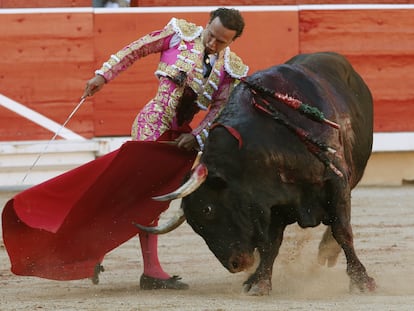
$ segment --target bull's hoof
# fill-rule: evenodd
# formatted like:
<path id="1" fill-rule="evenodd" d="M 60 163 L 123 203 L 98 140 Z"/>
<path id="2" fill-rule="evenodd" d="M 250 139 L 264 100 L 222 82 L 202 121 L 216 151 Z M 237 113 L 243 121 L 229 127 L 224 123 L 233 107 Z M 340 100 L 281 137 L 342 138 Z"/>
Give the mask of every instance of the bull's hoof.
<path id="1" fill-rule="evenodd" d="M 245 283 L 243 286 L 243 292 L 250 296 L 260 296 L 269 295 L 271 290 L 271 284 L 270 280 L 261 280 L 257 283 L 253 284 Z"/>
<path id="2" fill-rule="evenodd" d="M 360 293 L 369 292 L 373 292 L 375 291 L 377 287 L 376 283 L 374 279 L 368 276 L 366 276 L 366 277 L 362 279 L 357 281 L 352 281 L 351 279 L 350 286 L 350 292 L 362 292 Z"/>
<path id="3" fill-rule="evenodd" d="M 93 277 L 90 278 L 93 284 L 95 285 L 99 284 L 99 274 L 102 272 L 104 272 L 104 268 L 101 264 L 97 264 L 94 269 L 94 273 Z"/>

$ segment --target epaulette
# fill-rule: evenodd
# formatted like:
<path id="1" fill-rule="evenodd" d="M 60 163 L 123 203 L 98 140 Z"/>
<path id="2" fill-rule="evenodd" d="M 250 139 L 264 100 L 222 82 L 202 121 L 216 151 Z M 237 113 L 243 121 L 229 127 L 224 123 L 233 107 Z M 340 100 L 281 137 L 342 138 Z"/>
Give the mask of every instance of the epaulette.
<path id="1" fill-rule="evenodd" d="M 229 47 L 227 47 L 225 51 L 224 58 L 224 67 L 226 71 L 231 77 L 239 79 L 246 76 L 249 70 L 249 67 L 245 64 L 243 63 L 242 59 L 233 52 L 231 52 Z"/>
<path id="2" fill-rule="evenodd" d="M 204 28 L 193 23 L 187 22 L 186 20 L 182 19 L 172 18 L 168 24 L 168 25 L 172 26 L 174 30 L 183 40 L 188 41 L 192 41 L 196 38 L 200 36 Z"/>

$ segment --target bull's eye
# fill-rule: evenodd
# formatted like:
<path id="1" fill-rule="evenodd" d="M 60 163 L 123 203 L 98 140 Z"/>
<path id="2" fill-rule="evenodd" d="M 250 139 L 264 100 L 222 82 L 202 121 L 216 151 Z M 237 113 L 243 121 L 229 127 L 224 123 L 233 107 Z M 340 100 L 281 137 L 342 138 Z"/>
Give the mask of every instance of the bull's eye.
<path id="1" fill-rule="evenodd" d="M 212 206 L 208 205 L 202 208 L 202 212 L 204 216 L 208 219 L 210 219 L 214 217 L 214 208 Z"/>

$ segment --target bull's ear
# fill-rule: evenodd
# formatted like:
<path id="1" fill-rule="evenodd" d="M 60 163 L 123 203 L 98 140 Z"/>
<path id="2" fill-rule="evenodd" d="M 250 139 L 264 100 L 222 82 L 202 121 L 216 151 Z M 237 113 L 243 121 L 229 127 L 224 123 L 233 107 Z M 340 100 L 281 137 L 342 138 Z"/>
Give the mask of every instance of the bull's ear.
<path id="1" fill-rule="evenodd" d="M 215 190 L 219 190 L 224 189 L 227 187 L 227 183 L 226 179 L 221 176 L 216 174 L 212 174 L 211 176 L 209 175 L 206 180 L 205 182 L 207 186 Z"/>

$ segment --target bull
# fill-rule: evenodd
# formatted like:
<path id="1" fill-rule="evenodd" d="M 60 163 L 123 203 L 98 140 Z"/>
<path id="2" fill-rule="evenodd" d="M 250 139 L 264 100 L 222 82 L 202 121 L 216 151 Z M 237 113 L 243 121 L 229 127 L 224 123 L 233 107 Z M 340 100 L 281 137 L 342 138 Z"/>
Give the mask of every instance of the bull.
<path id="1" fill-rule="evenodd" d="M 244 289 L 248 294 L 261 295 L 270 293 L 273 264 L 281 245 L 285 228 L 290 224 L 297 223 L 303 228 L 325 224 L 327 228 L 319 246 L 318 260 L 322 264 L 334 265 L 341 249 L 344 251 L 351 289 L 374 290 L 376 285 L 357 256 L 353 244 L 353 235 L 351 225 L 351 191 L 361 179 L 372 149 L 373 133 L 373 104 L 370 90 L 345 57 L 332 52 L 297 55 L 283 64 L 254 73 L 237 86 L 232 93 L 225 108 L 210 131 L 206 145 L 199 162 L 186 182 L 177 190 L 169 194 L 155 198 L 161 200 L 181 199 L 181 213 L 173 220 L 158 227 L 143 229 L 153 233 L 165 233 L 186 219 L 195 232 L 200 235 L 224 267 L 233 273 L 249 269 L 254 265 L 255 250 L 260 256 L 257 267 L 244 283 Z"/>

